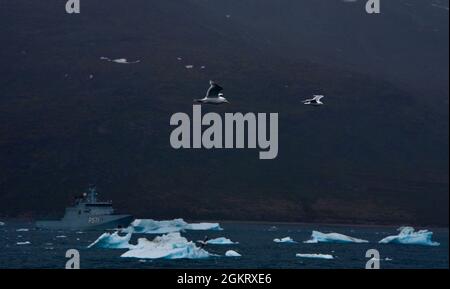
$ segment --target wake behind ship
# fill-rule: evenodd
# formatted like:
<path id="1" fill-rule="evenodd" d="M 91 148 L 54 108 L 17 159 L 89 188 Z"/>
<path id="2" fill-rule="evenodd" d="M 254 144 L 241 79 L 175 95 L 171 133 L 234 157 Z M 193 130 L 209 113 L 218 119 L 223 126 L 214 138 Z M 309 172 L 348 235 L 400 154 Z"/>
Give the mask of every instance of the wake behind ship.
<path id="1" fill-rule="evenodd" d="M 126 227 L 132 222 L 134 216 L 128 215 L 124 215 L 114 214 L 114 210 L 111 201 L 103 202 L 97 200 L 97 193 L 95 187 L 90 187 L 87 192 L 80 197 L 76 198 L 75 206 L 66 208 L 64 217 L 60 220 L 50 221 L 36 221 L 36 227 L 41 229 L 60 230 L 95 230 L 112 229 Z"/>

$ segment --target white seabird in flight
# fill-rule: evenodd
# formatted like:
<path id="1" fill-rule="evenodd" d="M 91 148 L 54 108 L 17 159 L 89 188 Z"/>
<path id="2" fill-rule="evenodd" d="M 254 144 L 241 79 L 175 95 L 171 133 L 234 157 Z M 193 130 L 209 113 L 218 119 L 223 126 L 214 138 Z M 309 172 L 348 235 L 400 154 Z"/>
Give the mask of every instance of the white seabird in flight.
<path id="1" fill-rule="evenodd" d="M 209 104 L 216 104 L 229 103 L 227 99 L 223 97 L 223 93 L 219 93 L 224 89 L 213 81 L 211 79 L 210 81 L 210 85 L 209 89 L 208 89 L 205 97 L 201 99 L 195 99 L 194 102 Z"/>
<path id="2" fill-rule="evenodd" d="M 325 104 L 320 100 L 325 97 L 322 95 L 313 95 L 315 96 L 311 99 L 304 100 L 303 103 L 306 105 L 321 105 Z"/>

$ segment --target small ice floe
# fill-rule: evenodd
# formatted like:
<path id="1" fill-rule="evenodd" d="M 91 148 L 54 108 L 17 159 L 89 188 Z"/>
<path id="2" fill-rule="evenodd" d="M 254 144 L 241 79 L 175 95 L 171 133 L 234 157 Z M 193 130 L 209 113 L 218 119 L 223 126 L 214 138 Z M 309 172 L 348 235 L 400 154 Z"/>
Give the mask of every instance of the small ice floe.
<path id="1" fill-rule="evenodd" d="M 238 242 L 234 242 L 231 240 L 227 238 L 223 237 L 218 237 L 220 238 L 211 239 L 207 241 L 206 240 L 206 244 L 221 245 L 227 245 L 238 244 Z"/>
<path id="2" fill-rule="evenodd" d="M 15 244 L 20 245 L 28 245 L 32 243 L 28 241 L 23 241 L 25 242 L 18 242 Z"/>
<path id="3" fill-rule="evenodd" d="M 121 257 L 128 258 L 151 259 L 200 259 L 207 258 L 211 255 L 205 250 L 196 246 L 194 243 L 181 236 L 179 232 L 174 233 L 170 233 L 166 235 L 156 237 L 151 241 L 145 238 L 138 238 L 138 244 L 133 246 L 130 250 L 121 255 Z"/>
<path id="4" fill-rule="evenodd" d="M 322 233 L 318 231 L 313 231 L 310 240 L 304 241 L 304 243 L 368 243 L 368 241 L 367 240 L 359 239 L 341 234 L 337 233 L 327 233 L 329 234 Z"/>
<path id="5" fill-rule="evenodd" d="M 130 244 L 129 244 L 132 234 L 132 232 L 127 233 L 125 236 L 120 236 L 118 231 L 113 233 L 106 233 L 102 234 L 99 238 L 88 246 L 88 248 L 93 248 L 91 247 L 99 248 L 120 249 L 124 249 L 124 248 L 128 249 L 134 246 Z"/>
<path id="6" fill-rule="evenodd" d="M 111 59 L 107 57 L 102 57 L 104 56 L 100 57 L 101 60 L 105 60 L 109 62 L 112 62 L 120 64 L 133 64 L 138 63 L 141 61 L 139 60 L 131 61 L 127 61 L 129 60 L 125 58 Z"/>
<path id="7" fill-rule="evenodd" d="M 89 80 L 90 78 L 92 80 L 94 77 L 93 73 L 92 75 L 91 73 L 89 76 Z"/>
<path id="8" fill-rule="evenodd" d="M 271 226 L 268 230 L 269 231 L 276 231 L 279 229 L 275 226 Z"/>
<path id="9" fill-rule="evenodd" d="M 63 235 L 60 235 L 56 236 L 56 238 L 67 238 L 67 236 Z"/>
<path id="10" fill-rule="evenodd" d="M 84 234 L 84 232 L 82 231 L 77 231 L 76 234 Z"/>
<path id="11" fill-rule="evenodd" d="M 401 244 L 411 244 L 415 245 L 434 246 L 439 246 L 441 243 L 431 241 L 433 232 L 426 230 L 420 230 L 416 232 L 413 227 L 401 227 L 397 230 L 400 231 L 398 235 L 389 236 L 379 241 L 379 243 L 388 244 L 386 243 Z"/>
<path id="12" fill-rule="evenodd" d="M 296 254 L 296 257 L 305 258 L 309 258 L 326 259 L 334 259 L 334 257 L 332 255 L 328 254 Z"/>
<path id="13" fill-rule="evenodd" d="M 193 69 L 194 67 L 194 65 L 185 65 L 185 68 L 188 69 Z"/>
<path id="14" fill-rule="evenodd" d="M 226 250 L 225 256 L 228 257 L 241 257 L 242 255 L 237 252 L 233 250 L 228 250 L 227 252 Z"/>
<path id="15" fill-rule="evenodd" d="M 288 236 L 289 237 L 285 237 L 280 239 L 279 238 L 275 238 L 273 241 L 277 243 L 298 243 L 292 239 L 292 238 Z"/>
<path id="16" fill-rule="evenodd" d="M 182 57 L 177 57 L 177 60 L 180 61 L 182 60 Z"/>
<path id="17" fill-rule="evenodd" d="M 164 234 L 174 232 L 178 232 L 186 230 L 214 230 L 216 231 L 223 230 L 218 223 L 193 223 L 191 224 L 186 222 L 182 219 L 167 220 L 163 221 L 158 221 L 151 219 L 136 219 L 131 223 L 130 227 L 122 230 L 124 232 L 144 233 L 151 234 Z"/>
<path id="18" fill-rule="evenodd" d="M 205 69 L 207 67 L 205 66 L 201 66 L 200 69 Z"/>
<path id="19" fill-rule="evenodd" d="M 21 229 L 17 229 L 16 232 L 27 232 L 30 230 L 27 228 L 19 228 Z"/>
<path id="20" fill-rule="evenodd" d="M 0 221 L 0 226 L 5 226 L 5 223 Z"/>

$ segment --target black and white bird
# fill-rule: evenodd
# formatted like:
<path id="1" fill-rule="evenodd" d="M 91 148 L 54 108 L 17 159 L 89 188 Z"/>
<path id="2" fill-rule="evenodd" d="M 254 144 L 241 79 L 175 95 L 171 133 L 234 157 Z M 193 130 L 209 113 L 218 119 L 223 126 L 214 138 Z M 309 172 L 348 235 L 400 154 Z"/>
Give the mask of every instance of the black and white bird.
<path id="1" fill-rule="evenodd" d="M 325 104 L 320 100 L 325 97 L 322 95 L 313 95 L 315 96 L 311 99 L 304 100 L 303 103 L 306 105 L 321 105 Z"/>
<path id="2" fill-rule="evenodd" d="M 208 89 L 205 97 L 201 99 L 195 99 L 194 102 L 209 104 L 216 104 L 229 103 L 227 99 L 222 95 L 224 94 L 219 92 L 223 90 L 223 88 L 214 82 L 215 81 L 210 80 L 210 85 L 209 89 Z"/>

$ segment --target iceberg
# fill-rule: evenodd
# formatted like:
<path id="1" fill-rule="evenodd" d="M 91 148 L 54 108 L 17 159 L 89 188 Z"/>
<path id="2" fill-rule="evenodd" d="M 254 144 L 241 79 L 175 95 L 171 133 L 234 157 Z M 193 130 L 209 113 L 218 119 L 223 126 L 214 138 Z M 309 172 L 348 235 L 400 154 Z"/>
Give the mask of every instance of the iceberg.
<path id="1" fill-rule="evenodd" d="M 313 231 L 311 237 L 311 239 L 304 242 L 305 243 L 368 243 L 368 241 L 366 240 L 354 238 L 352 237 L 337 233 L 327 233 L 329 234 L 322 233 L 318 231 Z"/>
<path id="2" fill-rule="evenodd" d="M 211 255 L 206 251 L 198 247 L 192 242 L 181 236 L 179 232 L 177 232 L 155 237 L 151 242 L 145 238 L 139 238 L 137 245 L 131 247 L 130 250 L 120 256 L 126 258 L 151 259 L 198 259 L 207 258 Z"/>
<path id="3" fill-rule="evenodd" d="M 211 239 L 206 242 L 207 244 L 220 245 L 227 245 L 238 244 L 238 242 L 234 242 L 227 238 L 223 237 L 218 237 L 220 238 Z"/>
<path id="4" fill-rule="evenodd" d="M 226 257 L 242 257 L 240 256 L 242 255 L 237 252 L 233 250 L 228 250 L 225 254 Z"/>
<path id="5" fill-rule="evenodd" d="M 389 243 L 398 244 L 409 244 L 429 246 L 439 246 L 441 243 L 431 241 L 433 232 L 426 230 L 420 230 L 416 232 L 413 227 L 401 227 L 397 230 L 400 231 L 398 235 L 389 236 L 379 241 L 379 243 L 385 244 Z"/>
<path id="6" fill-rule="evenodd" d="M 133 247 L 133 245 L 129 244 L 132 234 L 132 232 L 127 233 L 125 236 L 120 236 L 118 231 L 113 233 L 106 233 L 102 234 L 99 238 L 88 246 L 88 248 L 93 248 L 91 247 L 98 248 L 119 249 L 128 249 Z"/>
<path id="7" fill-rule="evenodd" d="M 296 257 L 305 258 L 310 258 L 327 259 L 333 259 L 335 258 L 331 255 L 327 254 L 296 254 Z"/>
<path id="8" fill-rule="evenodd" d="M 107 57 L 101 56 L 103 57 L 100 57 L 101 60 L 105 60 L 109 62 L 112 62 L 120 64 L 133 64 L 141 62 L 139 61 L 141 60 L 129 61 L 125 58 L 111 59 Z"/>
<path id="9" fill-rule="evenodd" d="M 178 219 L 161 221 L 157 221 L 152 219 L 137 219 L 132 222 L 131 227 L 127 228 L 122 231 L 127 232 L 131 231 L 136 233 L 157 234 L 165 234 L 175 232 L 179 232 L 185 230 L 223 230 L 218 223 L 196 223 L 190 224 L 186 222 L 182 219 Z"/>
<path id="10" fill-rule="evenodd" d="M 28 245 L 32 243 L 28 241 L 23 241 L 25 242 L 18 242 L 15 244 L 20 245 Z"/>
<path id="11" fill-rule="evenodd" d="M 273 241 L 277 243 L 298 243 L 295 241 L 290 237 L 286 237 L 279 239 L 280 238 L 275 238 Z"/>

